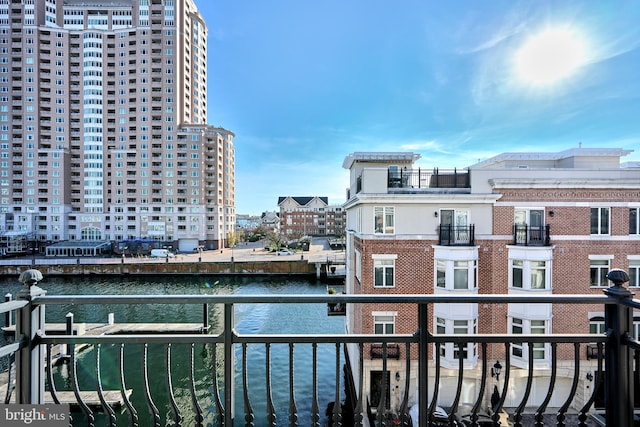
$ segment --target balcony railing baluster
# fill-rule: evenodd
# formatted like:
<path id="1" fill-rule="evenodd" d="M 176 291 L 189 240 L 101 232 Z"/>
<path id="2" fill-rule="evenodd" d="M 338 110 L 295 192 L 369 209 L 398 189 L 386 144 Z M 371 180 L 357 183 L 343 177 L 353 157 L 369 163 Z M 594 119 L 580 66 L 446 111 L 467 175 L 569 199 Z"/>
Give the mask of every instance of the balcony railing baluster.
<path id="1" fill-rule="evenodd" d="M 312 345 L 312 396 L 311 415 L 312 427 L 320 427 L 320 420 L 318 399 L 317 390 L 317 381 L 318 377 L 317 368 L 317 343 L 313 342 Z"/>
<path id="2" fill-rule="evenodd" d="M 166 371 L 167 369 L 166 382 L 167 390 L 170 403 L 174 417 L 174 420 L 176 427 L 181 427 L 183 418 L 181 414 L 180 409 L 175 399 L 175 398 L 172 380 L 171 359 L 171 350 L 172 348 L 171 343 L 167 343 L 165 347 L 166 353 Z"/>
<path id="3" fill-rule="evenodd" d="M 242 365 L 243 387 L 244 406 L 245 420 L 245 427 L 254 427 L 254 414 L 252 406 L 249 397 L 248 380 L 247 357 L 247 343 L 242 343 Z"/>
<path id="4" fill-rule="evenodd" d="M 474 426 L 478 419 L 478 414 L 480 410 L 481 406 L 484 402 L 484 398 L 487 380 L 487 373 L 488 375 L 487 364 L 488 357 L 487 348 L 487 342 L 481 343 L 482 355 L 482 368 L 481 381 L 479 393 L 476 401 L 472 407 L 470 415 L 470 420 Z"/>
<path id="5" fill-rule="evenodd" d="M 144 392 L 147 403 L 148 408 L 153 418 L 154 426 L 156 427 L 160 427 L 160 415 L 157 407 L 154 402 L 150 392 L 149 382 L 148 361 L 148 345 L 146 342 L 143 346 L 142 358 L 143 374 L 143 380 Z"/>
<path id="6" fill-rule="evenodd" d="M 47 379 L 49 387 L 50 392 L 53 400 L 55 404 L 60 404 L 60 401 L 58 395 L 53 378 L 53 369 L 47 369 Z M 53 344 L 49 344 L 45 347 L 47 348 L 46 352 L 47 358 L 47 366 L 52 368 L 53 364 L 53 359 L 52 354 L 53 348 Z M 9 403 L 8 401 L 4 403 Z"/>
<path id="7" fill-rule="evenodd" d="M 117 421 L 115 412 L 109 404 L 108 404 L 103 391 L 101 369 L 101 345 L 97 344 L 95 347 L 95 358 L 96 370 L 97 388 L 98 396 L 102 406 L 103 410 L 107 415 L 109 420 L 109 427 L 115 427 Z"/>
<path id="8" fill-rule="evenodd" d="M 577 390 L 580 371 L 580 356 L 579 358 L 580 344 L 578 343 L 574 343 L 574 371 L 572 384 L 571 389 L 567 398 L 564 404 L 560 408 L 556 417 L 558 426 L 561 427 L 565 425 L 564 422 L 566 418 L 566 414 L 575 395 Z"/>
<path id="9" fill-rule="evenodd" d="M 71 360 L 70 359 L 71 370 L 71 374 L 73 387 L 73 391 L 77 401 L 82 411 L 85 415 L 87 419 L 87 427 L 94 427 L 95 418 L 93 413 L 86 403 L 84 401 L 81 395 L 80 389 L 78 381 L 77 368 L 77 357 L 75 345 L 71 344 L 69 349 Z"/>
<path id="10" fill-rule="evenodd" d="M 428 422 L 431 423 L 433 419 L 438 400 L 438 394 L 440 387 L 440 376 L 441 368 L 440 370 L 441 356 L 440 351 L 442 344 L 438 342 L 435 346 L 435 352 L 434 350 L 435 360 L 435 366 L 434 389 L 432 399 L 429 406 L 428 411 Z"/>
<path id="11" fill-rule="evenodd" d="M 511 345 L 508 341 L 505 344 L 505 363 L 503 383 L 503 387 L 498 401 L 495 407 L 492 403 L 492 412 L 493 410 L 492 418 L 495 424 L 499 423 L 502 409 L 507 396 L 509 379 L 510 378 L 511 362 L 510 355 L 511 357 Z"/>
<path id="12" fill-rule="evenodd" d="M 410 420 L 408 403 L 409 395 L 410 383 L 411 361 L 411 357 L 410 344 L 408 341 L 405 345 L 405 380 L 404 393 L 400 409 L 399 417 L 401 426 L 406 427 L 411 426 L 411 420 Z"/>
<path id="13" fill-rule="evenodd" d="M 266 375 L 266 391 L 267 413 L 267 422 L 270 427 L 276 427 L 276 415 L 275 408 L 273 402 L 271 387 L 272 386 L 271 375 L 271 343 L 267 342 L 265 345 L 266 356 L 265 359 L 266 365 L 265 369 Z"/>
<path id="14" fill-rule="evenodd" d="M 357 402 L 354 409 L 354 425 L 358 427 L 362 427 L 364 422 L 364 377 L 364 343 L 358 343 L 358 358 L 359 362 L 358 367 L 358 375 Z"/>
<path id="15" fill-rule="evenodd" d="M 291 427 L 296 427 L 298 424 L 298 420 L 297 409 L 294 390 L 294 343 L 289 343 L 289 419 Z"/>
<path id="16" fill-rule="evenodd" d="M 602 368 L 603 360 L 604 360 L 603 353 L 603 343 L 597 343 L 598 354 L 597 363 L 597 368 L 595 382 L 593 391 L 591 395 L 587 401 L 584 405 L 578 412 L 579 427 L 586 427 L 587 414 L 591 407 L 594 403 L 596 398 L 596 391 L 600 388 L 603 383 L 604 379 Z M 636 363 L 636 366 L 640 366 L 640 364 Z M 591 378 L 593 379 L 593 375 Z"/>
<path id="17" fill-rule="evenodd" d="M 460 400 L 462 389 L 464 370 L 464 354 L 465 348 L 468 348 L 468 342 L 457 342 L 458 350 L 458 376 L 456 392 L 453 402 L 449 411 L 449 419 L 450 423 L 454 422 L 458 411 L 458 407 Z"/>
<path id="18" fill-rule="evenodd" d="M 189 386 L 193 410 L 195 414 L 194 420 L 196 423 L 196 427 L 202 427 L 204 419 L 202 408 L 198 400 L 195 385 L 194 364 L 195 344 L 191 343 L 189 346 Z M 214 345 L 214 351 L 212 352 L 213 380 L 213 387 L 214 401 L 216 404 L 216 408 L 219 408 L 219 399 L 217 381 L 217 374 L 216 369 L 217 365 L 215 357 L 215 343 Z"/>
<path id="19" fill-rule="evenodd" d="M 514 413 L 514 427 L 522 427 L 522 414 L 524 410 L 531 391 L 531 387 L 533 382 L 534 358 L 533 345 L 528 345 L 528 364 L 527 381 L 523 395 L 520 403 L 516 409 Z"/>
<path id="20" fill-rule="evenodd" d="M 139 420 L 138 416 L 137 411 L 131 402 L 127 393 L 126 385 L 125 381 L 124 356 L 124 352 L 125 344 L 121 343 L 119 346 L 119 375 L 120 379 L 121 395 L 128 411 L 130 415 L 130 421 L 131 426 L 137 427 Z"/>
<path id="21" fill-rule="evenodd" d="M 341 392 L 340 380 L 341 378 L 341 369 L 340 344 L 336 343 L 335 346 L 335 374 L 336 372 L 335 381 L 335 397 L 333 411 L 333 426 L 338 427 L 342 426 L 342 417 L 341 398 L 340 400 Z"/>
<path id="22" fill-rule="evenodd" d="M 551 368 L 549 384 L 547 393 L 545 398 L 534 414 L 535 423 L 536 427 L 544 427 L 544 414 L 548 405 L 551 400 L 555 384 L 557 372 L 557 343 L 553 342 L 555 343 L 551 343 Z"/>

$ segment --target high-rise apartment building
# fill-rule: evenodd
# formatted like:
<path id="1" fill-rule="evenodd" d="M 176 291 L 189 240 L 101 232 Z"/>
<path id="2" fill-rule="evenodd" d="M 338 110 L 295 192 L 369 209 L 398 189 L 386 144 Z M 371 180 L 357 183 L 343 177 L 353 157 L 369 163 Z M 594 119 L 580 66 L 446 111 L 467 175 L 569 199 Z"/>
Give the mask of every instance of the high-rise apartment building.
<path id="1" fill-rule="evenodd" d="M 201 245 L 210 248 L 222 247 L 235 224 L 234 151 L 233 132 L 206 124 L 207 100 L 207 26 L 192 0 L 121 0 L 117 1 L 1 0 L 0 5 L 0 232 L 4 243 L 25 238 L 44 243 L 68 240 L 115 241 L 140 238 L 159 240 L 183 251 Z"/>

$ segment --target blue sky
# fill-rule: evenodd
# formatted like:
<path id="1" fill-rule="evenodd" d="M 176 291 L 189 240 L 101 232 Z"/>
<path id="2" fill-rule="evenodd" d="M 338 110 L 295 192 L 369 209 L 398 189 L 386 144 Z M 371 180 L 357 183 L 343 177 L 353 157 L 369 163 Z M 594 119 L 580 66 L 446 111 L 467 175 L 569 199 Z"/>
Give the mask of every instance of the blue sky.
<path id="1" fill-rule="evenodd" d="M 236 133 L 236 212 L 256 214 L 277 208 L 278 196 L 327 196 L 331 205 L 344 202 L 349 174 L 341 167 L 344 156 L 356 151 L 411 151 L 422 154 L 421 167 L 461 168 L 506 151 L 558 151 L 574 147 L 618 147 L 637 151 L 622 160 L 640 162 L 640 1 L 445 1 L 405 0 L 394 2 L 379 0 L 195 0 L 208 26 L 208 123 L 226 128 Z M 567 69 L 554 70 L 554 65 L 567 63 Z M 538 70 L 550 66 L 552 71 Z"/>

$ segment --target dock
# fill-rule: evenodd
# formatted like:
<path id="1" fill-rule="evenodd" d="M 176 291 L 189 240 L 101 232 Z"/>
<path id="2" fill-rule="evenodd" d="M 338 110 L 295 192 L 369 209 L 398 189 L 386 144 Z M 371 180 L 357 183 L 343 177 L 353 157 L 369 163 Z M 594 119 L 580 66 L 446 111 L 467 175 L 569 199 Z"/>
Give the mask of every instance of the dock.
<path id="1" fill-rule="evenodd" d="M 204 326 L 200 323 L 73 323 L 73 335 L 111 335 L 134 334 L 183 334 L 200 333 L 204 332 Z M 60 323 L 47 323 L 45 326 L 45 335 L 61 335 L 66 334 L 66 324 Z M 5 336 L 15 336 L 15 325 L 1 328 Z"/>
<path id="2" fill-rule="evenodd" d="M 73 323 L 73 335 L 94 335 L 151 334 L 183 334 L 202 333 L 206 330 L 201 323 Z M 125 404 L 120 390 L 103 390 L 103 395 L 108 405 L 115 409 L 120 408 Z M 96 410 L 101 410 L 102 404 L 96 390 L 80 392 L 81 397 L 86 405 Z M 72 410 L 76 410 L 79 404 L 73 391 L 56 391 L 60 402 L 71 406 Z M 45 328 L 45 334 L 52 335 L 61 335 L 66 334 L 66 324 L 58 323 L 46 323 Z M 52 357 L 55 364 L 66 362 L 69 356 L 60 353 L 60 346 L 55 346 L 56 355 Z M 9 372 L 2 372 L 0 376 L 0 390 L 6 392 L 9 380 Z M 15 337 L 16 327 L 13 325 L 1 328 L 5 336 Z M 52 395 L 47 391 L 46 396 L 46 403 L 53 403 Z M 75 348 L 79 352 L 85 350 L 85 346 Z M 131 395 L 132 390 L 126 389 L 127 398 Z M 12 397 L 12 402 L 15 402 L 15 393 Z"/>
<path id="3" fill-rule="evenodd" d="M 112 409 L 118 409 L 124 406 L 124 401 L 120 390 L 103 390 L 103 395 L 106 402 Z M 80 391 L 80 396 L 83 402 L 93 410 L 102 410 L 102 403 L 97 392 L 98 391 Z M 72 410 L 75 410 L 80 406 L 73 391 L 56 391 L 58 398 L 62 404 L 69 404 Z M 46 403 L 54 403 L 50 393 L 46 393 Z M 129 399 L 132 393 L 132 389 L 127 389 L 126 392 L 127 399 Z"/>

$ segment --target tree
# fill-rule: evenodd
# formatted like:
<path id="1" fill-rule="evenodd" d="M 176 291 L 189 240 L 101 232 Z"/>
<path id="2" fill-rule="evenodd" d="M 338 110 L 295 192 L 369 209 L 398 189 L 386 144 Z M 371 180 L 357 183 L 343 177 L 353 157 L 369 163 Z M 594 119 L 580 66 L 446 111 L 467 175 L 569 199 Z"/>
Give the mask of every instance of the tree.
<path id="1" fill-rule="evenodd" d="M 268 242 L 267 246 L 270 250 L 275 251 L 279 250 L 282 246 L 285 246 L 285 243 L 281 236 L 276 233 L 272 230 L 268 230 L 267 232 L 266 230 L 266 234 L 264 237 L 267 241 Z"/>
<path id="2" fill-rule="evenodd" d="M 227 243 L 228 247 L 230 247 L 235 246 L 236 242 L 236 234 L 232 231 L 231 230 L 228 234 L 227 239 Z"/>

